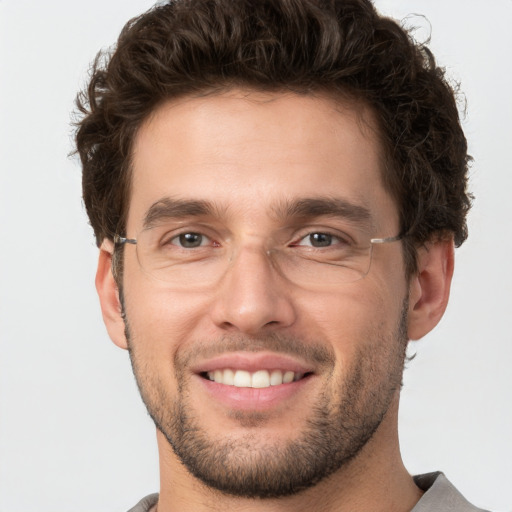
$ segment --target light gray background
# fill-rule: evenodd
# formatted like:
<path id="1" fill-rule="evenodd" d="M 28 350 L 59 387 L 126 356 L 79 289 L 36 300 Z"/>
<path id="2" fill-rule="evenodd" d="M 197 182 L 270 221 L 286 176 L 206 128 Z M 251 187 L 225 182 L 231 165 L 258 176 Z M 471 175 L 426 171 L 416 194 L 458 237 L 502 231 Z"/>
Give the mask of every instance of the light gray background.
<path id="1" fill-rule="evenodd" d="M 148 0 L 75 1 L 0 0 L 0 445 L 0 512 L 124 511 L 146 494 L 158 489 L 157 455 L 153 429 L 138 396 L 126 354 L 110 343 L 103 326 L 93 284 L 97 252 L 80 200 L 80 170 L 76 161 L 65 156 L 71 149 L 69 120 L 76 90 L 85 83 L 88 65 L 99 48 L 113 42 L 125 21 L 153 4 Z M 412 347 L 417 356 L 406 372 L 401 413 L 401 439 L 405 462 L 412 473 L 442 469 L 471 501 L 497 511 L 512 511 L 511 485 L 512 477 L 511 333 L 512 285 L 512 162 L 511 153 L 512 91 L 512 0 L 377 0 L 380 11 L 401 19 L 411 13 L 423 13 L 431 23 L 432 48 L 453 79 L 461 82 L 468 102 L 468 115 L 464 123 L 474 163 L 471 174 L 476 203 L 470 218 L 470 239 L 459 252 L 451 302 L 444 320 L 436 331 Z M 405 22 L 418 27 L 417 37 L 423 41 L 431 29 L 423 17 L 411 17 Z"/>

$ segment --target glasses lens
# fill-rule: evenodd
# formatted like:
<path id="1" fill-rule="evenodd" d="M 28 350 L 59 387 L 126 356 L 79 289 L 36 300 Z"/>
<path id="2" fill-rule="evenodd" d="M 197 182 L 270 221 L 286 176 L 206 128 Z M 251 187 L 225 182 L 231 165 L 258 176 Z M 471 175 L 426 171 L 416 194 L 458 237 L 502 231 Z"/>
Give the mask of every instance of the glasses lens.
<path id="1" fill-rule="evenodd" d="M 361 279 L 369 272 L 371 261 L 371 245 L 369 246 L 346 249 L 336 254 L 322 254 L 322 251 L 300 252 L 290 248 L 280 251 L 274 251 L 269 254 L 282 275 L 288 280 L 302 287 L 310 289 L 323 289 L 357 281 Z"/>
<path id="2" fill-rule="evenodd" d="M 191 232 L 176 234 L 176 231 L 167 230 L 163 227 L 145 230 L 137 238 L 137 255 L 142 269 L 156 279 L 169 283 L 174 289 L 198 289 L 210 287 L 219 281 L 233 263 L 233 251 L 231 247 L 216 244 L 204 234 Z M 285 279 L 299 286 L 311 289 L 324 289 L 359 280 L 369 272 L 371 260 L 372 247 L 371 243 L 341 242 L 338 237 L 335 244 L 325 233 L 315 233 L 296 244 L 266 251 L 262 247 L 263 265 L 265 260 Z"/>

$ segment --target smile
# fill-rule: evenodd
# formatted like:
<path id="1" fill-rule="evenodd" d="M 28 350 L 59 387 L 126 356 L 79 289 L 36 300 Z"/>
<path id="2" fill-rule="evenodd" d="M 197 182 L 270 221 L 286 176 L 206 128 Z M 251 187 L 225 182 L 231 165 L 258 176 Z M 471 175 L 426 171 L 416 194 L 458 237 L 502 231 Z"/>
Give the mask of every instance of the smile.
<path id="1" fill-rule="evenodd" d="M 266 388 L 295 382 L 303 378 L 305 374 L 291 371 L 286 371 L 277 369 L 269 371 L 264 369 L 251 372 L 244 370 L 235 370 L 227 368 L 206 372 L 205 377 L 211 381 L 224 385 L 242 388 Z"/>
<path id="2" fill-rule="evenodd" d="M 203 391 L 211 398 L 213 403 L 219 403 L 231 410 L 246 411 L 265 411 L 304 397 L 302 389 L 308 388 L 316 382 L 315 376 L 318 370 L 314 363 L 303 361 L 298 356 L 268 351 L 249 352 L 245 351 L 238 351 L 221 354 L 198 362 L 190 366 L 190 370 Z"/>

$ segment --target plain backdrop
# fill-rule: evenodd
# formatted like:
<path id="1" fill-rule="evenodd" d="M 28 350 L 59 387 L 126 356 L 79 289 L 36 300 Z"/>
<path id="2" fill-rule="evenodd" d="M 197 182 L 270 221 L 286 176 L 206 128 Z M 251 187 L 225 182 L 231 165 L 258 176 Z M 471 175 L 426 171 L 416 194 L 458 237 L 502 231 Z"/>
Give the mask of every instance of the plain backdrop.
<path id="1" fill-rule="evenodd" d="M 114 42 L 125 21 L 152 6 L 151 0 L 89 0 L 85 3 L 67 0 L 0 0 L 0 512 L 126 511 L 145 494 L 158 490 L 158 469 L 154 429 L 139 398 L 126 354 L 107 339 L 93 285 L 97 252 L 81 201 L 80 170 L 77 160 L 67 156 L 72 149 L 70 119 L 75 93 L 85 84 L 88 66 L 98 50 Z M 474 504 L 502 512 L 512 511 L 511 485 L 512 479 L 512 328 L 512 198 L 512 99 L 512 0 L 377 0 L 377 8 L 414 28 L 419 41 L 432 37 L 430 46 L 453 80 L 461 83 L 468 109 L 463 121 L 474 162 L 471 173 L 471 186 L 477 199 L 469 220 L 470 238 L 457 254 L 457 264 L 450 306 L 438 329 L 410 348 L 417 355 L 406 370 L 400 418 L 401 445 L 406 464 L 412 474 L 441 469 Z"/>

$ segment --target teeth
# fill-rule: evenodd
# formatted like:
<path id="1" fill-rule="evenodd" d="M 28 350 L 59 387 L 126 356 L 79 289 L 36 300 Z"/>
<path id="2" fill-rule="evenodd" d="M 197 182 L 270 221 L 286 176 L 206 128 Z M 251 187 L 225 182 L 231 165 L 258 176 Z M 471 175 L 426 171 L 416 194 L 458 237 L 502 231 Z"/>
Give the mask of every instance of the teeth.
<path id="1" fill-rule="evenodd" d="M 251 376 L 250 372 L 240 370 L 235 372 L 234 379 L 234 383 L 233 383 L 235 387 L 252 387 Z M 217 379 L 216 382 L 218 382 Z"/>
<path id="2" fill-rule="evenodd" d="M 235 375 L 234 371 L 229 369 L 226 369 L 222 372 L 221 370 L 221 380 L 223 384 L 228 385 L 234 385 L 234 375 Z"/>
<path id="3" fill-rule="evenodd" d="M 267 388 L 267 387 L 290 383 L 301 379 L 304 375 L 300 373 L 295 373 L 291 371 L 282 372 L 281 370 L 274 370 L 270 373 L 266 370 L 260 370 L 253 373 L 242 370 L 237 370 L 226 369 L 222 370 L 217 370 L 207 373 L 208 379 L 217 383 L 238 387 L 253 388 Z"/>
<path id="4" fill-rule="evenodd" d="M 252 375 L 251 382 L 251 386 L 254 388 L 265 388 L 270 386 L 270 376 L 268 371 L 264 370 L 261 370 L 256 372 Z"/>
<path id="5" fill-rule="evenodd" d="M 272 386 L 279 385 L 283 383 L 283 376 L 281 371 L 279 370 L 274 370 L 270 375 L 270 385 Z"/>
<path id="6" fill-rule="evenodd" d="M 289 383 L 293 382 L 294 378 L 294 372 L 288 371 L 283 375 L 283 383 Z"/>

